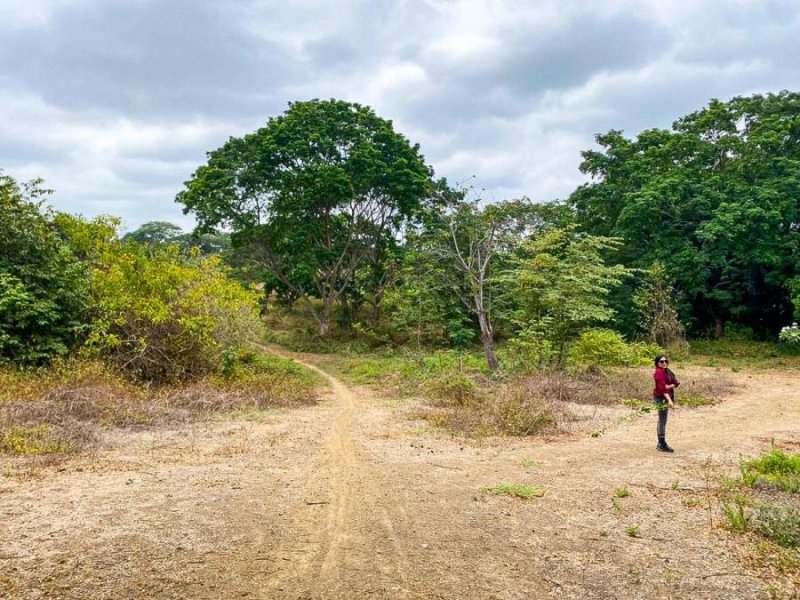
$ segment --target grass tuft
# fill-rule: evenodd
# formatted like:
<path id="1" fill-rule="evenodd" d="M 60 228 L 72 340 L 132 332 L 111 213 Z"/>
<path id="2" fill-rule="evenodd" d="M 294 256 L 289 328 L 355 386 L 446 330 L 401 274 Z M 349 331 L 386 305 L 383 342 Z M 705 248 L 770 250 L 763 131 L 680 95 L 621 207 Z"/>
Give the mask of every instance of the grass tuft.
<path id="1" fill-rule="evenodd" d="M 513 484 L 501 483 L 495 487 L 485 488 L 481 490 L 496 495 L 501 495 L 514 497 L 526 500 L 543 497 L 545 492 L 541 489 L 528 485 L 519 485 Z"/>

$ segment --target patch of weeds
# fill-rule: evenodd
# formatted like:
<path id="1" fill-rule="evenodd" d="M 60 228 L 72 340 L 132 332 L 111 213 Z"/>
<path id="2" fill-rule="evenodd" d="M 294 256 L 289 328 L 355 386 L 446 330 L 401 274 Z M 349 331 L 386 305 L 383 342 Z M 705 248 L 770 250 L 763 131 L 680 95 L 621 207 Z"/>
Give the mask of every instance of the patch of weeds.
<path id="1" fill-rule="evenodd" d="M 599 533 L 599 537 L 604 538 L 608 538 L 609 536 L 609 532 L 606 530 L 601 530 Z"/>
<path id="2" fill-rule="evenodd" d="M 621 487 L 623 488 L 617 488 L 614 492 L 614 496 L 617 498 L 624 498 L 629 496 L 630 494 L 627 488 L 625 487 Z"/>
<path id="3" fill-rule="evenodd" d="M 756 459 L 741 462 L 741 477 L 744 484 L 749 487 L 754 487 L 758 485 L 763 485 L 776 487 L 788 493 L 795 493 L 800 492 L 800 453 L 789 455 L 779 449 L 775 449 L 770 452 Z"/>
<path id="4" fill-rule="evenodd" d="M 0 453 L 25 455 L 63 453 L 66 449 L 64 441 L 55 437 L 51 427 L 45 424 L 39 424 L 31 427 L 15 426 L 1 433 L 0 434 Z"/>
<path id="5" fill-rule="evenodd" d="M 494 487 L 482 488 L 482 491 L 497 495 L 502 495 L 520 498 L 526 500 L 543 497 L 545 492 L 541 489 L 528 485 L 522 485 L 502 483 Z"/>
<path id="6" fill-rule="evenodd" d="M 737 370 L 744 367 L 767 368 L 779 368 L 797 365 L 800 352 L 796 349 L 780 344 L 743 339 L 739 336 L 730 336 L 715 340 L 693 340 L 691 346 L 692 362 L 703 365 L 729 367 Z"/>
<path id="7" fill-rule="evenodd" d="M 542 462 L 531 459 L 524 459 L 521 461 L 521 465 L 526 468 L 529 468 L 537 466 L 541 464 L 541 463 Z"/>
<path id="8" fill-rule="evenodd" d="M 611 502 L 611 504 L 616 513 L 621 513 L 623 509 L 622 506 L 619 501 L 616 497 L 612 497 Z"/>
<path id="9" fill-rule="evenodd" d="M 744 508 L 750 505 L 750 501 L 747 497 L 740 494 L 736 494 L 730 499 L 723 499 L 722 504 L 722 511 L 727 520 L 728 526 L 731 530 L 742 532 L 748 530 L 750 519 Z"/>
<path id="10" fill-rule="evenodd" d="M 753 522 L 754 528 L 757 532 L 784 548 L 800 548 L 800 513 L 794 508 L 763 504 L 758 506 Z"/>
<path id="11" fill-rule="evenodd" d="M 677 400 L 679 405 L 691 408 L 697 408 L 701 406 L 710 406 L 715 403 L 711 398 L 707 398 L 699 394 L 688 393 L 686 394 L 681 394 Z"/>
<path id="12" fill-rule="evenodd" d="M 678 404 L 685 407 L 696 408 L 696 407 L 709 406 L 714 404 L 714 400 L 696 393 L 684 393 L 679 396 L 677 400 Z"/>
<path id="13" fill-rule="evenodd" d="M 681 501 L 684 506 L 688 508 L 697 508 L 703 504 L 703 499 L 698 496 L 689 496 L 682 499 Z"/>
<path id="14" fill-rule="evenodd" d="M 641 536 L 641 532 L 639 526 L 630 526 L 625 528 L 625 532 L 629 537 L 640 538 Z"/>

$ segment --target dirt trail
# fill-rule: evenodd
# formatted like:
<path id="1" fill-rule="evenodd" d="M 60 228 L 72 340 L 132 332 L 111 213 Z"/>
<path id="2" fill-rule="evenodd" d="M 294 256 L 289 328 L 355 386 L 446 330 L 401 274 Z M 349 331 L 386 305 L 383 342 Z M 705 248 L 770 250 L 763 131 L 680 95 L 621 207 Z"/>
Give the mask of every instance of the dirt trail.
<path id="1" fill-rule="evenodd" d="M 707 509 L 706 483 L 712 471 L 734 468 L 740 454 L 752 454 L 767 447 L 772 439 L 797 441 L 800 406 L 794 372 L 731 373 L 739 387 L 721 406 L 674 413 L 667 429 L 677 454 L 668 456 L 654 452 L 654 416 L 637 417 L 607 427 L 599 437 L 581 435 L 555 442 L 506 439 L 469 443 L 418 428 L 402 418 L 395 402 L 377 399 L 365 389 L 350 389 L 323 372 L 331 384 L 327 400 L 317 407 L 269 414 L 259 421 L 222 421 L 182 430 L 111 434 L 112 447 L 94 456 L 80 458 L 37 479 L 0 478 L 0 598 L 546 598 L 769 598 L 768 583 L 745 566 L 734 543 Z M 482 489 L 503 482 L 534 485 L 545 490 L 545 497 L 528 502 L 486 494 Z M 630 496 L 612 501 L 615 488 L 628 488 Z M 627 535 L 636 527 L 641 537 Z"/>

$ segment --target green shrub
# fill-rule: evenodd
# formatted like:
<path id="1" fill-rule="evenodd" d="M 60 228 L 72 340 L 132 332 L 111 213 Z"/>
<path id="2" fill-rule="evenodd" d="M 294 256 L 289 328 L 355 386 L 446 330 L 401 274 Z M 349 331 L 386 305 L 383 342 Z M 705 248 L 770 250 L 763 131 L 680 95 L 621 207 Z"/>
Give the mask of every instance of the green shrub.
<path id="1" fill-rule="evenodd" d="M 779 341 L 789 346 L 800 348 L 800 329 L 796 321 L 790 326 L 786 326 L 782 328 L 779 334 Z"/>
<path id="2" fill-rule="evenodd" d="M 58 356 L 64 356 L 81 342 L 84 330 L 83 318 L 87 307 L 88 294 L 86 265 L 81 262 L 66 242 L 56 223 L 54 211 L 42 207 L 42 198 L 49 192 L 40 187 L 40 180 L 20 185 L 0 171 L 0 306 L 0 360 L 20 361 L 26 364 L 43 364 Z"/>
<path id="3" fill-rule="evenodd" d="M 240 346 L 259 332 L 257 296 L 228 277 L 218 258 L 200 258 L 196 252 L 187 257 L 175 246 L 162 246 L 152 249 L 129 243 L 109 245 L 94 271 L 92 279 L 93 321 L 88 346 L 91 351 L 111 359 L 120 370 L 138 379 L 162 383 L 195 377 L 216 371 L 222 366 L 225 353 Z"/>
<path id="4" fill-rule="evenodd" d="M 569 362 L 573 365 L 580 366 L 638 366 L 647 365 L 651 363 L 653 357 L 661 351 L 658 346 L 641 342 L 628 344 L 618 332 L 606 329 L 591 329 L 583 332 L 570 348 Z"/>
<path id="5" fill-rule="evenodd" d="M 434 404 L 440 406 L 445 405 L 450 405 L 463 406 L 477 397 L 478 389 L 474 381 L 462 373 L 454 371 L 439 373 L 424 382 L 424 391 L 435 400 Z"/>
<path id="6" fill-rule="evenodd" d="M 741 463 L 742 481 L 751 487 L 761 482 L 778 487 L 786 492 L 795 493 L 800 492 L 800 454 L 788 455 L 778 448 L 758 458 Z"/>

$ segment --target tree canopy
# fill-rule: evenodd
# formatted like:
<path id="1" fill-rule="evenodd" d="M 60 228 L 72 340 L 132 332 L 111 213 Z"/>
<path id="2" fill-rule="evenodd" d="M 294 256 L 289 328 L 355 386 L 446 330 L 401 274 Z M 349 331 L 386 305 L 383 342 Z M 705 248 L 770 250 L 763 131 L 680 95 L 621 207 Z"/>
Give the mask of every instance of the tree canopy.
<path id="1" fill-rule="evenodd" d="M 647 268 L 659 260 L 687 302 L 683 312 L 697 331 L 711 322 L 717 335 L 723 334 L 725 322 L 736 321 L 762 332 L 774 332 L 791 319 L 792 309 L 800 310 L 797 281 L 800 272 L 800 94 L 786 92 L 735 98 L 726 103 L 713 99 L 707 107 L 675 121 L 671 130 L 651 129 L 630 140 L 617 130 L 596 137 L 603 151 L 584 151 L 581 169 L 595 180 L 577 190 L 570 199 L 581 227 L 592 234 L 618 236 L 624 240 L 620 256 L 628 266 Z"/>
<path id="2" fill-rule="evenodd" d="M 266 126 L 241 138 L 231 138 L 222 147 L 208 153 L 208 163 L 197 169 L 177 198 L 187 212 L 196 214 L 201 230 L 221 226 L 232 229 L 234 245 L 247 248 L 271 278 L 307 301 L 324 335 L 328 332 L 333 304 L 353 290 L 359 271 L 368 265 L 379 271 L 385 267 L 384 257 L 395 244 L 402 225 L 413 216 L 432 189 L 432 170 L 425 164 L 418 147 L 393 130 L 392 123 L 380 118 L 368 107 L 336 100 L 293 102 L 283 115 L 269 119 Z M 312 296 L 322 300 L 320 308 L 311 301 Z M 361 279 L 381 282 L 381 276 Z"/>

